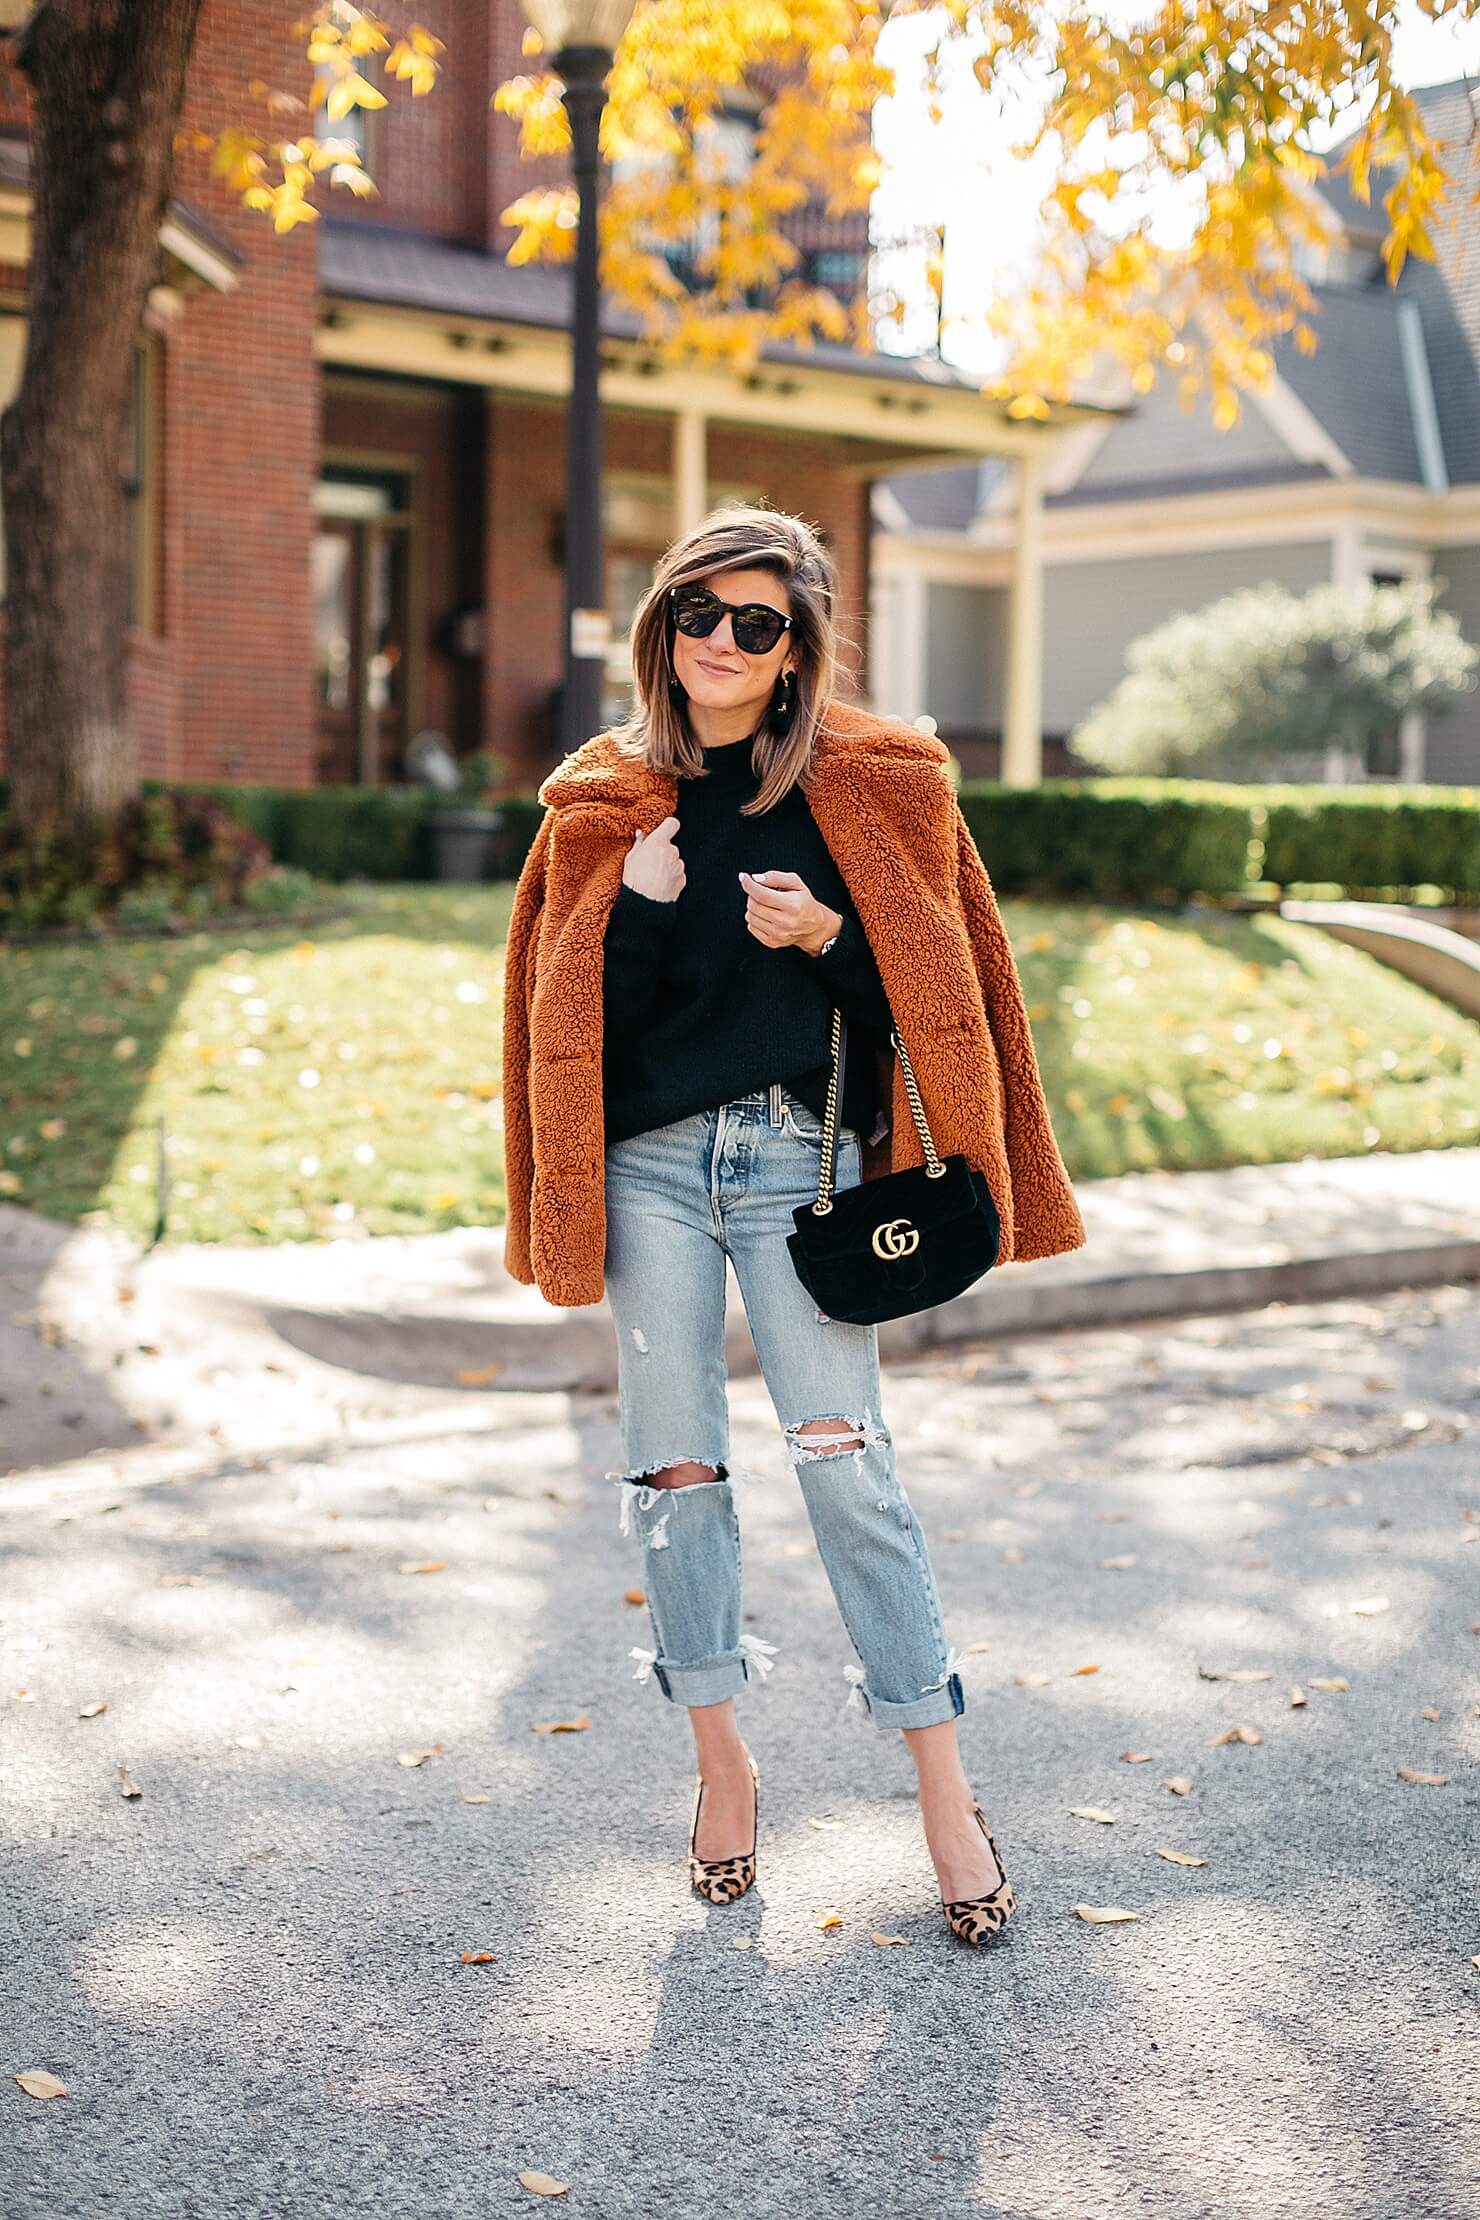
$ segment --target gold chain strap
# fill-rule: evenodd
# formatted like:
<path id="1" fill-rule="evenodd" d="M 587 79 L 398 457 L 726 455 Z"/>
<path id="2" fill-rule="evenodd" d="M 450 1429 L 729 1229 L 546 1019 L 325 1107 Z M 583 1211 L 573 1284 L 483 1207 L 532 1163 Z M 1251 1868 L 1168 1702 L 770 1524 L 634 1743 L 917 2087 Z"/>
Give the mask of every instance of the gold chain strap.
<path id="1" fill-rule="evenodd" d="M 818 1215 L 828 1214 L 833 1206 L 831 1199 L 834 1179 L 834 1143 L 840 1074 L 842 1027 L 842 1011 L 835 1006 L 832 1030 L 832 1063 L 824 1112 L 818 1195 L 811 1208 Z M 904 1041 L 896 1027 L 891 1034 L 891 1041 L 901 1060 L 910 1108 L 924 1152 L 927 1178 L 943 1177 L 946 1167 L 939 1157 L 927 1122 L 919 1089 Z"/>

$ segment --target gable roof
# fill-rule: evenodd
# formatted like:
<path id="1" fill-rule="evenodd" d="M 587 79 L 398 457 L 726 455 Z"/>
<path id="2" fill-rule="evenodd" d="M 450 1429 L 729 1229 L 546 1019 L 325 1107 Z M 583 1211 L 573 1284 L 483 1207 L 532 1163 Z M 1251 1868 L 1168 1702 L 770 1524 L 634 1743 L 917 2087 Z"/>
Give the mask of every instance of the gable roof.
<path id="1" fill-rule="evenodd" d="M 1318 348 L 1306 356 L 1287 333 L 1272 346 L 1277 376 L 1356 476 L 1412 485 L 1480 483 L 1480 241 L 1465 218 L 1471 190 L 1480 182 L 1480 89 L 1460 79 L 1416 92 L 1426 125 L 1446 155 L 1453 184 L 1434 231 L 1435 260 L 1409 256 L 1394 288 L 1379 267 L 1373 283 L 1312 283 Z M 1225 434 L 1212 431 L 1204 404 L 1184 412 L 1170 379 L 1115 419 L 1071 487 L 1048 494 L 1048 507 L 1057 508 L 1331 478 L 1331 461 L 1283 430 L 1278 408 L 1266 414 L 1257 395 L 1247 396 L 1239 425 Z M 965 532 L 977 513 L 977 473 L 955 469 L 890 476 L 878 515 L 885 527 Z M 1358 202 L 1345 175 L 1334 174 L 1317 187 L 1346 234 L 1376 245 L 1386 227 L 1380 173 L 1375 173 L 1371 206 Z"/>

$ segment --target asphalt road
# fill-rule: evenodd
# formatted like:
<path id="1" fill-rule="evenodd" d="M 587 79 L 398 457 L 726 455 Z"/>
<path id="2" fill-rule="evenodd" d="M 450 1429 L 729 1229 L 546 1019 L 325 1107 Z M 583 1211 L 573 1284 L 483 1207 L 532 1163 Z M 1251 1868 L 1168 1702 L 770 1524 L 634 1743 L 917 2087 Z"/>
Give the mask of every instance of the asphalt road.
<path id="1" fill-rule="evenodd" d="M 759 1886 L 735 1907 L 708 1908 L 685 1887 L 691 1781 L 686 1723 L 629 1666 L 646 1614 L 622 1600 L 641 1567 L 604 1473 L 621 1462 L 611 1399 L 499 1393 L 351 1428 L 307 1463 L 231 1450 L 231 1431 L 166 1464 L 151 1450 L 0 1483 L 0 1764 L 7 1846 L 0 1878 L 0 2220 L 449 2219 L 542 2210 L 521 2169 L 570 2184 L 550 2208 L 612 2220 L 989 2215 L 991 2220 L 1469 2220 L 1480 2211 L 1480 1632 L 1480 1304 L 1463 1288 L 1021 1341 L 890 1373 L 884 1409 L 933 1552 L 968 1693 L 962 1741 L 1022 1906 L 1003 1943 L 972 1954 L 944 1930 L 900 1743 L 845 1706 L 847 1649 L 760 1381 L 731 1384 L 750 1628 L 777 1644 L 774 1672 L 741 1700 L 762 1773 Z M 41 2067 L 68 2091 L 41 2102 L 8 2077 Z M 1134 1910 L 1133 1923 L 1086 1925 L 1076 1903 Z M 1442 1788 L 1404 1783 L 1401 1766 L 1448 1776 Z M 1214 1746 L 1235 1725 L 1263 1739 Z"/>

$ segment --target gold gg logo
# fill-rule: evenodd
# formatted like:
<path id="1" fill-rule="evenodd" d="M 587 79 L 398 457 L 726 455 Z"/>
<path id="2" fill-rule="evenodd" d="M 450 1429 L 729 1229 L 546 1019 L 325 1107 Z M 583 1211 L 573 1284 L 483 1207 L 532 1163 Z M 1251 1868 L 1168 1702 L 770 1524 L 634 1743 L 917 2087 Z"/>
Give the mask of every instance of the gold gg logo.
<path id="1" fill-rule="evenodd" d="M 919 1246 L 920 1234 L 906 1218 L 900 1218 L 880 1225 L 872 1236 L 872 1249 L 882 1258 L 898 1258 L 913 1252 Z"/>

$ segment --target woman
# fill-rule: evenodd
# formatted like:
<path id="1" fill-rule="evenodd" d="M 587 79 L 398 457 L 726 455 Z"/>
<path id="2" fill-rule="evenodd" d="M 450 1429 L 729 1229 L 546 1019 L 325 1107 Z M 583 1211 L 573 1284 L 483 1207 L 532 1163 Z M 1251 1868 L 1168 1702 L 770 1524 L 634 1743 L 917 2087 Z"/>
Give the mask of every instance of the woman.
<path id="1" fill-rule="evenodd" d="M 635 706 L 626 723 L 573 751 L 539 788 L 547 808 L 517 888 L 508 943 L 504 1048 L 509 1272 L 561 1304 L 608 1300 L 619 1333 L 620 1525 L 641 1541 L 653 1642 L 636 1671 L 689 1713 L 698 1769 L 689 1850 L 690 1883 L 714 1903 L 734 1900 L 754 1881 L 759 1774 L 736 1721 L 735 1697 L 776 1646 L 741 1630 L 740 1542 L 730 1476 L 724 1354 L 725 1258 L 733 1261 L 754 1342 L 841 1616 L 857 1655 L 849 1700 L 904 1736 L 916 1766 L 925 1835 L 951 1931 L 975 1944 L 1007 1923 L 1014 1895 L 957 1749 L 964 1700 L 922 1531 L 900 1483 L 881 1405 L 877 1329 L 828 1319 L 801 1287 L 785 1244 L 796 1208 L 816 1196 L 835 1005 L 850 1032 L 834 1184 L 841 1188 L 920 1160 L 892 1026 L 906 1041 L 938 1152 L 962 1151 L 987 1174 L 1001 1218 L 1003 1260 L 1075 1248 L 1085 1233 L 1052 1135 L 1015 968 L 986 874 L 959 812 L 939 740 L 836 700 L 835 570 L 806 523 L 763 506 L 717 509 L 664 556 L 631 627 Z"/>

